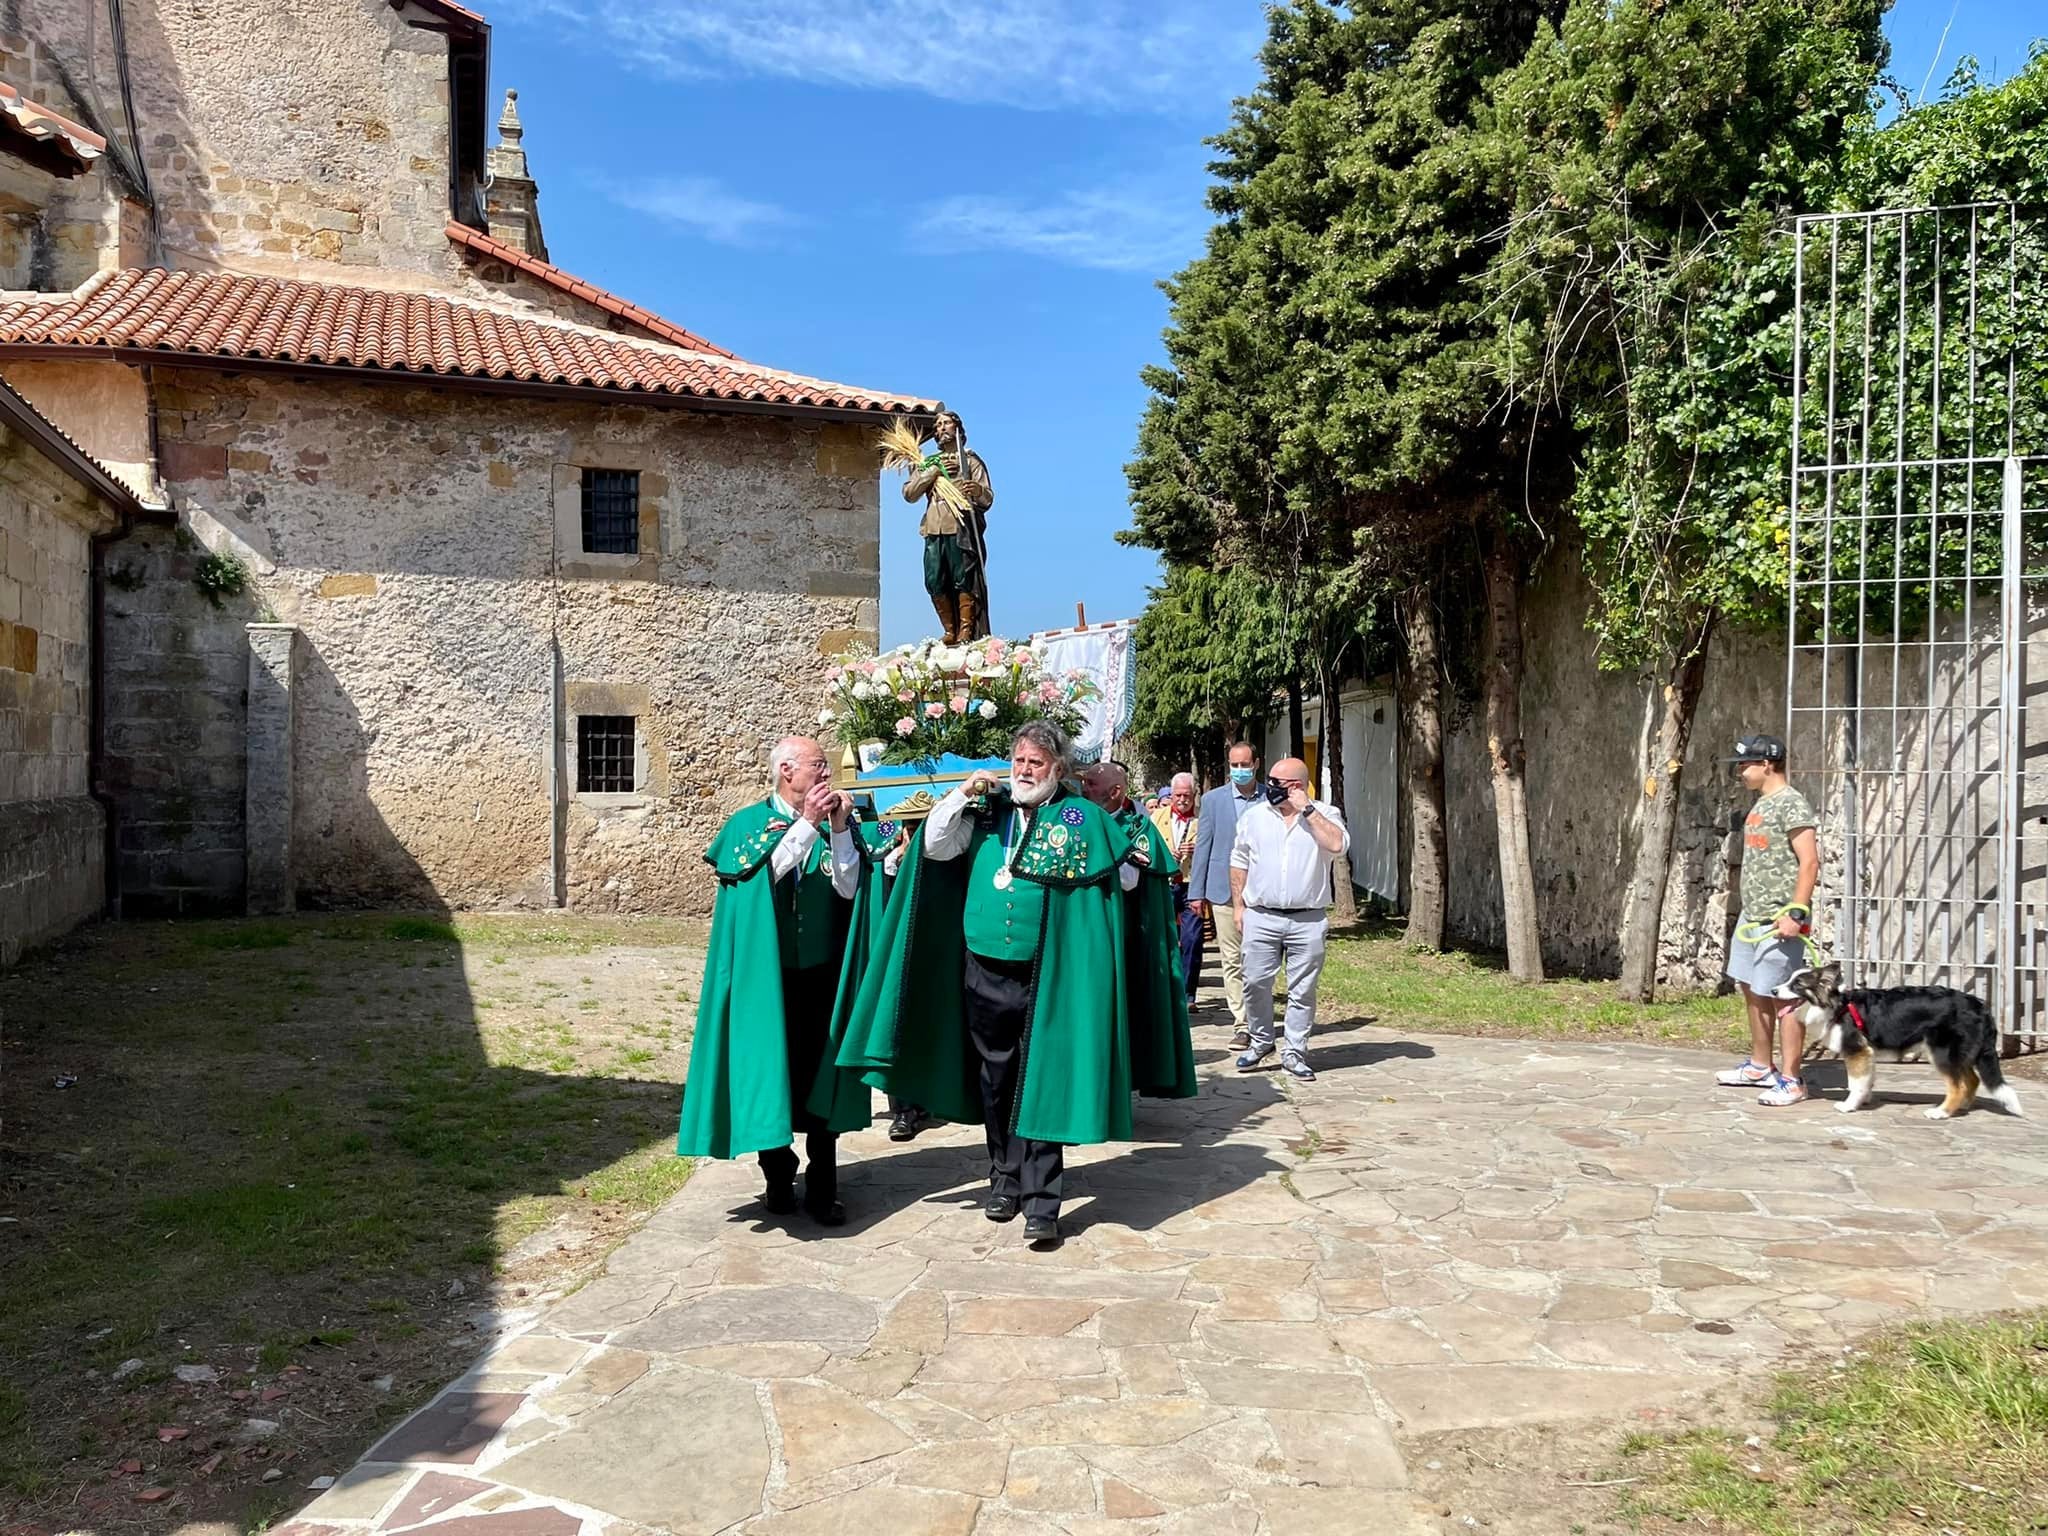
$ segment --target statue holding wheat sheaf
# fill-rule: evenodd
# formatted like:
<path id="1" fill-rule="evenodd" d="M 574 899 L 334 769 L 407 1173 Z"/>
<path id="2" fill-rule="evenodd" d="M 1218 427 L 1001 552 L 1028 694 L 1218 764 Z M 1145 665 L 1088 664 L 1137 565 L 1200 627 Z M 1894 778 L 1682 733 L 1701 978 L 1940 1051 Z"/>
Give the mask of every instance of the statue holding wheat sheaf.
<path id="1" fill-rule="evenodd" d="M 948 644 L 961 644 L 990 635 L 986 567 L 986 515 L 994 497 L 985 461 L 967 448 L 964 426 L 956 413 L 942 409 L 934 416 L 928 434 L 909 418 L 896 417 L 883 433 L 880 444 L 885 467 L 903 469 L 909 474 L 902 491 L 906 502 L 926 502 L 920 532 L 924 539 L 924 583 L 941 624 L 941 639 Z"/>

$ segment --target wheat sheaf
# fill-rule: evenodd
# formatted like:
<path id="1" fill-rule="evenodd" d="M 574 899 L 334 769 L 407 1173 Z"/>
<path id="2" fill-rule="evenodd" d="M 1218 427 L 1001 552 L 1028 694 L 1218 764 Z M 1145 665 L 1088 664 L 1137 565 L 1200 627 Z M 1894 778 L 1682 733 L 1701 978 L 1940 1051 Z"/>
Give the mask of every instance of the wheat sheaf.
<path id="1" fill-rule="evenodd" d="M 908 418 L 897 416 L 880 434 L 879 443 L 885 467 L 914 473 L 925 467 L 924 435 Z M 964 491 L 955 481 L 942 474 L 933 485 L 934 493 L 960 516 L 971 516 L 971 505 Z"/>

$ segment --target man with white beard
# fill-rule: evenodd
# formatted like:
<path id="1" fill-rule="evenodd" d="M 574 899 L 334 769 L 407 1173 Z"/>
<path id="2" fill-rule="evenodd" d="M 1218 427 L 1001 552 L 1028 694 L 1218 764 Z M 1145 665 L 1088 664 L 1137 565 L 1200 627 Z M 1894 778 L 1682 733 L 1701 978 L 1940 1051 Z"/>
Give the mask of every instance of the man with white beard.
<path id="1" fill-rule="evenodd" d="M 1122 882 L 1119 871 L 1134 849 L 1129 830 L 1062 783 L 1071 767 L 1071 745 L 1051 723 L 1034 720 L 1016 733 L 1008 779 L 980 770 L 941 800 L 907 850 L 872 964 L 856 997 L 837 1063 L 940 1119 L 984 1124 L 990 1163 L 989 1220 L 1006 1223 L 1023 1214 L 1027 1239 L 1037 1248 L 1057 1247 L 1064 1146 L 1130 1138 L 1132 1068 L 1126 1016 Z"/>

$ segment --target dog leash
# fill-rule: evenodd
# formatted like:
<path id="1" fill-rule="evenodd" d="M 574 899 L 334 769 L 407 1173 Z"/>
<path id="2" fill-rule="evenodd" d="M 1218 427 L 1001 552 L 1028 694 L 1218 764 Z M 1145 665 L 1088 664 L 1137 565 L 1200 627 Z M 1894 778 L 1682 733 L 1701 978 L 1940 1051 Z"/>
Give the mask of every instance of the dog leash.
<path id="1" fill-rule="evenodd" d="M 1823 962 L 1823 950 L 1813 938 L 1810 908 L 1797 903 L 1788 903 L 1767 919 L 1755 922 L 1738 922 L 1734 938 L 1743 943 L 1753 945 L 1762 944 L 1780 936 L 1776 931 L 1778 922 L 1787 917 L 1796 917 L 1801 925 L 1799 937 L 1809 964 L 1816 967 Z"/>

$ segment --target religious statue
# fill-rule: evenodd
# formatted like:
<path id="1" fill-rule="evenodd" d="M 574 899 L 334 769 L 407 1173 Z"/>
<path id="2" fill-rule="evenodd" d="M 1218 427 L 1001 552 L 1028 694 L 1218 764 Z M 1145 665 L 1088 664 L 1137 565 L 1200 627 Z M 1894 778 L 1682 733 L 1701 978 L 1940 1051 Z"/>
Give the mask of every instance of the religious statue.
<path id="1" fill-rule="evenodd" d="M 933 420 L 932 435 L 938 449 L 911 472 L 902 490 L 906 502 L 926 501 L 920 528 L 924 544 L 924 578 L 947 644 L 962 644 L 990 634 L 985 561 L 985 516 L 994 498 L 986 463 L 967 447 L 963 423 L 955 413 L 942 410 Z"/>

